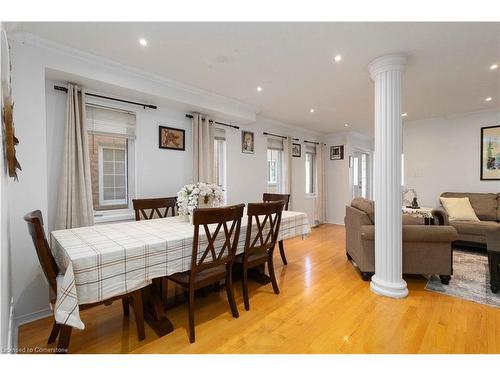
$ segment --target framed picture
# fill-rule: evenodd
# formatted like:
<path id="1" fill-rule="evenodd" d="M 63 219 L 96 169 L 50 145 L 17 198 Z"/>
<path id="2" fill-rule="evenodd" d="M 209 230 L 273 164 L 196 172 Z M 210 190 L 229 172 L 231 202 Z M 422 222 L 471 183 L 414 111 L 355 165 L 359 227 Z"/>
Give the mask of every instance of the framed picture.
<path id="1" fill-rule="evenodd" d="M 177 150 L 181 151 L 185 151 L 185 130 L 161 126 L 159 126 L 159 148 L 164 149 Z"/>
<path id="2" fill-rule="evenodd" d="M 296 143 L 292 143 L 292 157 L 301 157 L 301 144 Z"/>
<path id="3" fill-rule="evenodd" d="M 244 153 L 248 153 L 253 154 L 254 152 L 254 133 L 252 132 L 246 131 L 242 131 L 242 152 Z"/>
<path id="4" fill-rule="evenodd" d="M 481 128 L 481 171 L 480 180 L 500 180 L 500 124 L 495 126 L 485 127 Z"/>
<path id="5" fill-rule="evenodd" d="M 338 145 L 340 146 L 331 146 L 330 149 L 330 160 L 343 160 L 344 158 L 344 146 L 342 145 Z"/>

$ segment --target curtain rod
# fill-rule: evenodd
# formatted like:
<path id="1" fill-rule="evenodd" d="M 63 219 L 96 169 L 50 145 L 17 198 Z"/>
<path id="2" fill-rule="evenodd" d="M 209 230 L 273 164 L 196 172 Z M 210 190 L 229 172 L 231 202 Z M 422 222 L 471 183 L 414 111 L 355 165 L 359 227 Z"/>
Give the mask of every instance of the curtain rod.
<path id="1" fill-rule="evenodd" d="M 116 98 L 95 94 L 94 94 L 86 92 L 85 94 L 88 96 L 100 98 L 110 100 L 126 103 L 141 106 L 145 109 L 148 108 L 153 109 L 157 109 L 157 106 L 155 105 L 148 104 L 131 101 Z M 54 85 L 54 89 L 58 91 L 68 92 L 67 88 L 62 86 Z"/>
<path id="2" fill-rule="evenodd" d="M 279 135 L 266 132 L 263 132 L 264 136 L 265 135 L 277 137 L 284 139 L 285 139 L 289 138 L 286 136 Z M 301 141 L 297 138 L 292 138 L 292 140 L 297 141 Z"/>
<path id="3" fill-rule="evenodd" d="M 240 127 L 235 125 L 224 123 L 212 120 L 209 120 L 209 121 L 219 125 L 230 127 L 236 129 L 240 129 Z M 193 119 L 193 115 L 191 114 L 186 114 L 185 117 Z M 201 119 L 204 120 L 205 120 L 205 118 Z"/>

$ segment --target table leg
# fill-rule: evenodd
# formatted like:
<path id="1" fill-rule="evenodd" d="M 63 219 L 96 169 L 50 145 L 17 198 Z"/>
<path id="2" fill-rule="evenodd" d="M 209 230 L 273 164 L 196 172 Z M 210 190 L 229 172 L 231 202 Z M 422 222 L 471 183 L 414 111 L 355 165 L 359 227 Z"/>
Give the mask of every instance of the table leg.
<path id="1" fill-rule="evenodd" d="M 270 277 L 265 274 L 265 267 L 262 263 L 262 265 L 257 266 L 248 270 L 248 278 L 249 278 L 263 285 L 269 284 L 271 281 Z"/>
<path id="2" fill-rule="evenodd" d="M 144 289 L 144 319 L 159 337 L 163 336 L 173 331 L 173 325 L 167 317 L 166 312 L 163 306 L 161 295 L 161 292 L 154 283 L 153 283 Z"/>

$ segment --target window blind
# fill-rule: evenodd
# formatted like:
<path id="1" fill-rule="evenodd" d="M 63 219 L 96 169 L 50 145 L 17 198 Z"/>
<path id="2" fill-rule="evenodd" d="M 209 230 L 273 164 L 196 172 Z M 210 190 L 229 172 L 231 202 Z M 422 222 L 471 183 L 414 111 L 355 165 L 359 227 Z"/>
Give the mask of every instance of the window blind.
<path id="1" fill-rule="evenodd" d="M 283 141 L 284 140 L 271 137 L 268 137 L 268 149 L 283 150 Z"/>
<path id="2" fill-rule="evenodd" d="M 110 109 L 87 105 L 86 108 L 87 126 L 88 132 L 96 134 L 109 134 L 115 136 L 122 136 L 128 138 L 135 138 L 136 117 L 134 113 L 118 110 Z"/>
<path id="3" fill-rule="evenodd" d="M 316 154 L 316 149 L 315 145 L 306 144 L 305 147 L 305 152 L 308 153 L 312 154 Z"/>
<path id="4" fill-rule="evenodd" d="M 225 134 L 225 130 L 217 127 L 215 127 L 215 132 L 214 136 L 216 140 L 224 140 L 226 139 Z"/>

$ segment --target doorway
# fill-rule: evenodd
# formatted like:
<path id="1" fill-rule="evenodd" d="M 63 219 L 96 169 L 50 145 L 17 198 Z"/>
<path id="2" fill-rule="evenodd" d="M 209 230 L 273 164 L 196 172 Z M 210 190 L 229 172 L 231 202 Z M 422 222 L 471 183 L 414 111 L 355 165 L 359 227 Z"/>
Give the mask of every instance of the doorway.
<path id="1" fill-rule="evenodd" d="M 352 156 L 351 165 L 352 197 L 354 198 L 358 197 L 367 198 L 367 199 L 371 198 L 370 179 L 371 161 L 370 154 L 366 152 L 359 151 L 355 151 Z"/>

